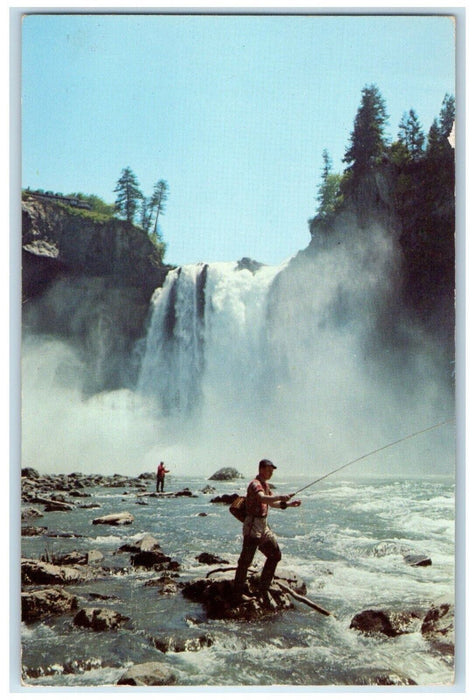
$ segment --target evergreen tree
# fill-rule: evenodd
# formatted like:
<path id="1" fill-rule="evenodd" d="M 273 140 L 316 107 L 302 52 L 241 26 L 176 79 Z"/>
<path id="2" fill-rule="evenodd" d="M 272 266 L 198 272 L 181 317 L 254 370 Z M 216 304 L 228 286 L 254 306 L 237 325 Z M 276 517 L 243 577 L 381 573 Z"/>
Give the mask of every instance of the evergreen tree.
<path id="1" fill-rule="evenodd" d="M 439 117 L 440 130 L 443 137 L 448 138 L 450 135 L 455 118 L 455 99 L 453 95 L 446 94 L 443 101 Z"/>
<path id="2" fill-rule="evenodd" d="M 140 214 L 141 228 L 147 233 L 149 233 L 150 229 L 153 212 L 153 209 L 151 205 L 151 198 L 143 197 L 140 209 Z"/>
<path id="3" fill-rule="evenodd" d="M 323 161 L 322 180 L 318 190 L 316 201 L 318 202 L 317 215 L 319 219 L 323 219 L 335 212 L 337 207 L 341 200 L 340 189 L 341 176 L 331 172 L 332 166 L 332 161 L 326 148 L 323 152 Z"/>
<path id="4" fill-rule="evenodd" d="M 409 113 L 404 113 L 401 121 L 399 127 L 398 137 L 400 142 L 405 146 L 411 159 L 416 160 L 422 157 L 424 150 L 425 137 L 417 116 L 414 110 L 410 109 Z"/>
<path id="5" fill-rule="evenodd" d="M 155 235 L 158 237 L 158 218 L 161 213 L 164 213 L 165 208 L 165 204 L 168 198 L 168 185 L 166 181 L 160 180 L 155 185 L 151 200 L 151 209 L 156 211 L 153 233 Z"/>
<path id="6" fill-rule="evenodd" d="M 446 148 L 447 140 L 444 136 L 440 127 L 438 119 L 435 118 L 428 132 L 427 147 L 427 158 L 432 159 L 443 157 Z"/>
<path id="7" fill-rule="evenodd" d="M 115 203 L 116 209 L 129 223 L 133 223 L 134 218 L 138 208 L 139 201 L 143 199 L 143 195 L 139 188 L 138 180 L 129 166 L 122 170 L 122 174 L 117 183 L 114 192 L 118 193 L 117 198 Z"/>
<path id="8" fill-rule="evenodd" d="M 387 118 L 385 103 L 376 85 L 365 86 L 362 92 L 361 103 L 355 118 L 353 130 L 350 137 L 350 144 L 342 161 L 350 164 L 347 170 L 356 175 L 366 171 L 373 166 L 379 164 L 386 149 L 387 142 L 384 132 L 388 117 Z"/>

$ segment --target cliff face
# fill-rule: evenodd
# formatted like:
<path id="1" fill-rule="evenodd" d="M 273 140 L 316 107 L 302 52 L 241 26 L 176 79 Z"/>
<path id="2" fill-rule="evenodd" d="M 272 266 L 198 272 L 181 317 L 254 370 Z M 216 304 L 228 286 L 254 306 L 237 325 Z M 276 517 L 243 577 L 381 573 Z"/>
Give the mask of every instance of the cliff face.
<path id="1" fill-rule="evenodd" d="M 102 223 L 85 214 L 30 196 L 22 202 L 22 278 L 23 314 L 22 325 L 25 336 L 46 335 L 60 338 L 75 347 L 88 367 L 90 380 L 86 389 L 92 392 L 105 388 L 113 388 L 127 384 L 133 369 L 130 360 L 136 342 L 143 335 L 151 296 L 154 290 L 162 284 L 170 268 L 161 264 L 158 252 L 146 234 L 123 221 L 113 219 Z"/>

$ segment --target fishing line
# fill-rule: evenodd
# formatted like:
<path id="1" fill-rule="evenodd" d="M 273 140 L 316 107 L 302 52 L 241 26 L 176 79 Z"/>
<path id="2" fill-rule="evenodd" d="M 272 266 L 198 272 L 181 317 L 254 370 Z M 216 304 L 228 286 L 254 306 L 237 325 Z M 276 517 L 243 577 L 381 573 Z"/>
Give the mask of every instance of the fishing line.
<path id="1" fill-rule="evenodd" d="M 453 422 L 453 418 L 420 430 L 380 447 L 342 465 L 315 480 L 293 493 L 292 497 L 320 481 L 341 470 L 380 452 L 417 436 Z"/>

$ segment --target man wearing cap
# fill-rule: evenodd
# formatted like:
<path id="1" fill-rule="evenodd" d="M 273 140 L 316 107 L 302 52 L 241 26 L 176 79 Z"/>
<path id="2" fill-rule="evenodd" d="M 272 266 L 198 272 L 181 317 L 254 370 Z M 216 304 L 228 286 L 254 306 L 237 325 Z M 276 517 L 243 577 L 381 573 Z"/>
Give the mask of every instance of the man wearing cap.
<path id="1" fill-rule="evenodd" d="M 267 482 L 277 467 L 269 459 L 262 459 L 259 464 L 258 475 L 249 483 L 246 498 L 246 517 L 243 524 L 243 545 L 234 580 L 234 600 L 236 604 L 243 600 L 243 593 L 248 569 L 258 548 L 267 558 L 260 577 L 260 591 L 264 600 L 268 595 L 268 590 L 273 578 L 277 565 L 281 558 L 281 552 L 274 534 L 267 524 L 268 506 L 280 508 L 297 507 L 302 503 L 298 500 L 290 501 L 293 495 L 273 495 Z"/>

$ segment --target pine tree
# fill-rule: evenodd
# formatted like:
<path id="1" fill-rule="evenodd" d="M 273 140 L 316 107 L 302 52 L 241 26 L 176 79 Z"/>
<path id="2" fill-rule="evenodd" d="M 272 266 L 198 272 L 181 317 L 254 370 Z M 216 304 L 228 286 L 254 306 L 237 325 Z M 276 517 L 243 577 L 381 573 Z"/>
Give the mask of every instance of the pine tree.
<path id="1" fill-rule="evenodd" d="M 318 190 L 316 201 L 318 202 L 317 215 L 320 220 L 325 219 L 335 211 L 341 199 L 340 188 L 341 176 L 331 172 L 332 166 L 332 161 L 326 148 L 323 152 L 323 159 L 322 180 Z"/>
<path id="2" fill-rule="evenodd" d="M 165 180 L 160 180 L 155 185 L 151 200 L 151 209 L 156 211 L 155 221 L 153 231 L 154 235 L 158 236 L 158 218 L 161 213 L 164 213 L 165 208 L 165 204 L 168 198 L 168 184 Z"/>
<path id="3" fill-rule="evenodd" d="M 353 130 L 350 137 L 350 144 L 342 161 L 350 164 L 347 170 L 356 175 L 366 171 L 380 162 L 387 146 L 387 142 L 384 131 L 388 118 L 386 112 L 385 103 L 376 85 L 365 86 L 362 92 L 361 103 L 355 118 Z"/>
<path id="4" fill-rule="evenodd" d="M 151 204 L 151 198 L 143 197 L 141 206 L 140 210 L 140 214 L 141 228 L 147 233 L 149 233 L 152 219 L 153 211 Z"/>
<path id="5" fill-rule="evenodd" d="M 409 113 L 404 113 L 401 121 L 399 127 L 398 137 L 400 142 L 405 146 L 411 159 L 416 160 L 420 159 L 423 155 L 424 151 L 425 136 L 422 129 L 417 116 L 414 110 L 410 109 Z"/>
<path id="6" fill-rule="evenodd" d="M 143 199 L 143 195 L 139 188 L 138 180 L 130 167 L 126 167 L 122 171 L 121 177 L 119 179 L 114 190 L 118 195 L 115 203 L 116 209 L 129 223 L 133 223 L 138 207 L 139 201 Z"/>
<path id="7" fill-rule="evenodd" d="M 443 137 L 448 138 L 452 130 L 455 118 L 455 99 L 453 95 L 446 94 L 443 101 L 439 117 L 440 130 Z"/>

